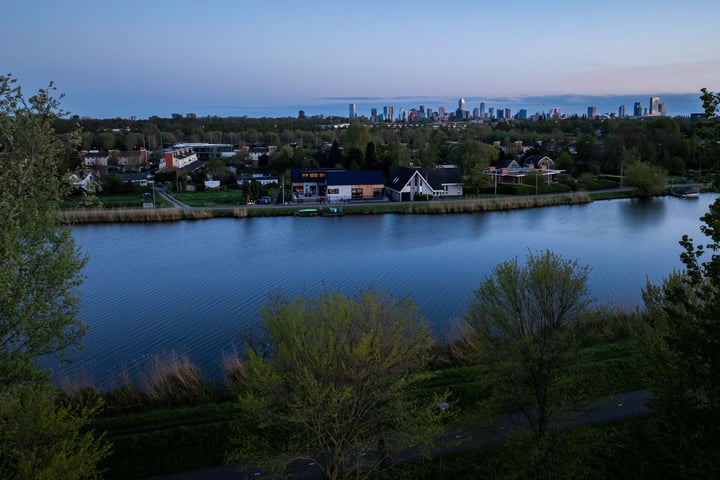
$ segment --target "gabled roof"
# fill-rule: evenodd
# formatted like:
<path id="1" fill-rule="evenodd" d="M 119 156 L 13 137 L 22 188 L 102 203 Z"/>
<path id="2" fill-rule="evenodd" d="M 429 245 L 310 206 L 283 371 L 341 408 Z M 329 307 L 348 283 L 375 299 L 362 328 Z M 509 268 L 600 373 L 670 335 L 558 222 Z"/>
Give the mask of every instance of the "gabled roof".
<path id="1" fill-rule="evenodd" d="M 395 171 L 388 179 L 386 183 L 386 187 L 395 190 L 399 191 L 403 189 L 405 185 L 409 182 L 413 175 L 417 173 L 418 169 L 406 167 L 397 167 Z"/>
<path id="2" fill-rule="evenodd" d="M 525 165 L 527 166 L 532 165 L 536 168 L 543 164 L 547 165 L 550 168 L 554 167 L 555 163 L 551 158 L 543 155 L 532 155 L 525 160 Z"/>
<path id="3" fill-rule="evenodd" d="M 518 164 L 518 162 L 513 159 L 506 159 L 504 160 L 499 160 L 497 163 L 497 168 L 520 168 L 520 164 Z"/>
<path id="4" fill-rule="evenodd" d="M 421 173 L 434 190 L 442 190 L 444 185 L 453 184 L 462 184 L 462 176 L 460 168 L 435 168 L 433 169 L 421 169 Z"/>
<path id="5" fill-rule="evenodd" d="M 405 167 L 398 167 L 388 180 L 385 187 L 398 191 L 403 189 L 415 174 L 419 174 L 430 186 L 434 190 L 438 191 L 443 190 L 443 185 L 454 184 L 462 184 L 462 176 L 461 169 L 457 168 L 422 168 L 418 169 Z"/>

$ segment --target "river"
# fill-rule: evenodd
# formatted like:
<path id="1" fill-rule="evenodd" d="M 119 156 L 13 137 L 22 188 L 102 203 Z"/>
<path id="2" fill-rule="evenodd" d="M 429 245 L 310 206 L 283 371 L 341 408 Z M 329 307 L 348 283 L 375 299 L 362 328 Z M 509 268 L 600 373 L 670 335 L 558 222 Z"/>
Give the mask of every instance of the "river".
<path id="1" fill-rule="evenodd" d="M 414 300 L 441 340 L 456 333 L 472 292 L 496 264 L 517 256 L 523 259 L 529 251 L 550 250 L 591 267 L 589 285 L 594 299 L 599 303 L 631 309 L 641 306 L 641 293 L 647 278 L 656 283 L 673 270 L 681 268 L 679 240 L 684 233 L 702 241 L 699 219 L 719 195 L 703 194 L 698 201 L 671 197 L 601 201 L 589 204 L 503 212 L 445 215 L 383 215 L 322 218 L 275 217 L 244 219 L 219 219 L 150 224 L 79 225 L 72 228 L 76 242 L 89 258 L 81 291 L 81 317 L 89 327 L 84 349 L 73 353 L 74 361 L 55 377 L 108 388 L 126 374 L 134 379 L 147 368 L 147 359 L 158 355 L 185 354 L 211 378 L 220 379 L 222 355 L 241 347 L 237 334 L 258 323 L 260 309 L 272 292 L 293 296 L 340 290 L 348 295 L 369 287 Z"/>

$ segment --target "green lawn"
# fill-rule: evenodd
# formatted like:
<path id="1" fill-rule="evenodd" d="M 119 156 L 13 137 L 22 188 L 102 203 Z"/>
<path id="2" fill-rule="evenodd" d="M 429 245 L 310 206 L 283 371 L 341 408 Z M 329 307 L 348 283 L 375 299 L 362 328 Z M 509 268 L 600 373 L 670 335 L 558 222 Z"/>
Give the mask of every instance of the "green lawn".
<path id="1" fill-rule="evenodd" d="M 231 206 L 244 205 L 245 201 L 244 195 L 241 190 L 227 189 L 229 190 L 218 191 L 196 192 L 174 192 L 170 194 L 179 201 L 192 207 L 221 206 Z"/>
<path id="2" fill-rule="evenodd" d="M 91 205 L 83 205 L 81 199 L 75 197 L 66 199 L 63 203 L 62 208 L 67 209 L 97 208 L 112 209 L 126 209 L 143 208 L 143 203 L 153 203 L 152 191 L 148 189 L 147 193 L 151 193 L 149 197 L 144 197 L 142 192 L 136 192 L 128 194 L 118 195 L 108 195 L 100 194 L 96 196 L 97 202 Z M 156 193 L 155 198 L 155 204 L 156 208 L 162 208 L 173 206 Z"/>

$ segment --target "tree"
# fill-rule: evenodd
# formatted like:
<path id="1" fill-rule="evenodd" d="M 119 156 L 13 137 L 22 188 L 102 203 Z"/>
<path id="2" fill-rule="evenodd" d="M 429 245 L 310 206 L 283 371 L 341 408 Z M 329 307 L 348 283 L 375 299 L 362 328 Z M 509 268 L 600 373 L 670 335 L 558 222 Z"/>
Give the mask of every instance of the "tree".
<path id="1" fill-rule="evenodd" d="M 92 417 L 98 413 L 101 403 L 96 399 L 89 401 L 87 405 L 73 407 L 56 403 L 52 390 L 47 383 L 14 386 L 0 391 L 0 477 L 6 479 L 51 479 L 55 478 L 84 480 L 101 477 L 96 465 L 111 451 L 103 436 L 96 437 L 88 428 Z"/>
<path id="2" fill-rule="evenodd" d="M 573 161 L 572 157 L 568 151 L 563 151 L 558 158 L 558 168 L 567 172 L 570 172 L 573 168 Z"/>
<path id="3" fill-rule="evenodd" d="M 70 230 L 59 225 L 58 210 L 63 194 L 69 191 L 67 172 L 61 170 L 64 146 L 54 133 L 53 124 L 63 113 L 56 98 L 52 97 L 53 84 L 27 99 L 11 76 L 0 76 L 0 477 L 5 478 L 93 478 L 97 461 L 107 454 L 107 444 L 101 440 L 95 441 L 93 436 L 79 433 L 86 423 L 87 415 L 54 407 L 49 380 L 49 374 L 37 361 L 48 356 L 65 359 L 68 349 L 79 345 L 86 329 L 76 316 L 79 306 L 76 288 L 81 281 L 81 269 L 86 261 L 75 246 Z M 99 404 L 96 400 L 87 412 L 94 412 Z M 70 140 L 79 140 L 79 135 L 71 135 Z"/>
<path id="4" fill-rule="evenodd" d="M 364 164 L 366 169 L 376 169 L 378 163 L 375 146 L 375 143 L 372 141 L 367 144 L 365 155 L 365 160 Z"/>
<path id="5" fill-rule="evenodd" d="M 353 122 L 348 128 L 343 137 L 343 144 L 346 151 L 350 151 L 354 148 L 360 150 L 360 156 L 364 157 L 367 146 L 372 140 L 372 136 L 367 126 L 359 122 Z"/>
<path id="6" fill-rule="evenodd" d="M 265 446 L 284 450 L 286 461 L 302 458 L 313 461 L 328 479 L 338 478 L 344 470 L 355 469 L 354 475 L 367 474 L 388 464 L 391 445 L 408 446 L 408 439 L 437 425 L 437 400 L 415 406 L 402 396 L 411 379 L 410 374 L 424 366 L 433 343 L 427 323 L 418 313 L 417 307 L 409 301 L 390 297 L 375 291 L 362 291 L 355 297 L 347 297 L 340 293 L 326 293 L 314 298 L 289 300 L 277 297 L 261 312 L 267 337 L 258 345 L 249 345 L 245 367 L 248 378 L 247 390 L 240 398 L 243 409 L 254 413 L 269 435 Z M 270 452 L 244 451 L 251 456 Z"/>
<path id="7" fill-rule="evenodd" d="M 665 192 L 667 185 L 667 172 L 659 166 L 641 160 L 640 154 L 635 148 L 630 150 L 623 150 L 621 157 L 621 163 L 623 166 L 623 184 L 630 186 L 634 186 L 642 196 L 647 196 L 659 194 Z"/>
<path id="8" fill-rule="evenodd" d="M 495 369 L 497 377 L 496 396 L 505 409 L 516 407 L 523 413 L 538 438 L 544 436 L 550 416 L 561 400 L 558 369 L 570 359 L 567 353 L 575 347 L 572 327 L 589 304 L 587 281 L 590 267 L 578 265 L 576 261 L 566 260 L 549 251 L 536 254 L 529 253 L 525 266 L 520 265 L 517 258 L 499 264 L 482 281 L 468 307 L 466 319 L 478 337 L 487 361 Z"/>
<path id="9" fill-rule="evenodd" d="M 81 270 L 85 262 L 75 246 L 70 230 L 58 225 L 58 208 L 63 194 L 68 191 L 69 183 L 64 180 L 65 173 L 58 170 L 58 156 L 62 153 L 63 145 L 53 134 L 52 124 L 58 113 L 59 102 L 51 96 L 52 86 L 25 100 L 19 87 L 13 87 L 13 79 L 0 75 L 0 164 L 0 386 L 35 379 L 43 375 L 36 359 L 48 355 L 63 355 L 67 348 L 78 345 L 86 329 L 76 318 L 79 304 L 75 289 L 81 281 Z"/>
<path id="10" fill-rule="evenodd" d="M 680 256 L 685 268 L 670 275 L 659 285 L 648 284 L 643 292 L 646 331 L 644 337 L 652 389 L 655 396 L 653 404 L 659 414 L 658 428 L 661 440 L 657 443 L 668 454 L 659 456 L 663 471 L 669 476 L 680 478 L 718 478 L 720 473 L 720 348 L 720 253 L 720 202 L 716 200 L 702 219 L 701 232 L 709 238 L 709 243 L 697 245 L 685 234 L 680 242 L 684 250 Z M 711 255 L 708 261 L 701 260 L 708 251 Z"/>

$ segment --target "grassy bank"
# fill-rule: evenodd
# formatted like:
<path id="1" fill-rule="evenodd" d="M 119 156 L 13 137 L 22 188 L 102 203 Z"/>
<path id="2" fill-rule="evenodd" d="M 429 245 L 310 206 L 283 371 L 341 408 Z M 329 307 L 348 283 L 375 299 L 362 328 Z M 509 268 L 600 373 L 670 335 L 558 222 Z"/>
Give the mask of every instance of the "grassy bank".
<path id="1" fill-rule="evenodd" d="M 475 213 L 589 203 L 593 200 L 586 192 L 577 194 L 530 197 L 500 197 L 446 200 L 438 200 L 423 202 L 405 203 L 385 202 L 350 204 L 342 206 L 346 215 L 393 214 L 442 214 Z M 162 208 L 154 209 L 83 209 L 65 210 L 61 212 L 61 220 L 68 224 L 93 223 L 151 222 L 160 222 L 214 218 L 238 218 L 280 216 L 293 216 L 301 206 L 274 206 L 268 207 L 248 206 L 221 208 L 223 207 L 211 207 L 183 209 Z"/>
<path id="2" fill-rule="evenodd" d="M 199 370 L 185 359 L 178 357 L 149 369 L 148 378 L 140 381 L 141 389 L 125 385 L 103 395 L 106 402 L 106 417 L 95 419 L 95 430 L 107 432 L 108 439 L 113 443 L 113 454 L 103 463 L 109 479 L 141 478 L 146 476 L 218 465 L 222 463 L 232 435 L 242 434 L 245 438 L 254 438 L 258 419 L 246 418 L 232 400 L 236 394 L 229 385 L 211 387 L 209 381 L 199 376 Z M 638 343 L 629 337 L 580 349 L 574 367 L 565 373 L 573 385 L 592 386 L 592 391 L 582 391 L 581 395 L 602 396 L 644 388 Z M 432 398 L 435 393 L 451 392 L 451 406 L 460 413 L 453 418 L 460 423 L 474 423 L 486 418 L 487 411 L 482 405 L 494 381 L 493 374 L 487 367 L 473 363 L 469 365 L 457 365 L 425 371 L 409 394 L 418 399 Z M 124 411 L 136 411 L 131 414 L 117 414 Z M 461 462 L 465 457 L 461 456 L 455 460 Z"/>

